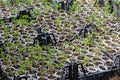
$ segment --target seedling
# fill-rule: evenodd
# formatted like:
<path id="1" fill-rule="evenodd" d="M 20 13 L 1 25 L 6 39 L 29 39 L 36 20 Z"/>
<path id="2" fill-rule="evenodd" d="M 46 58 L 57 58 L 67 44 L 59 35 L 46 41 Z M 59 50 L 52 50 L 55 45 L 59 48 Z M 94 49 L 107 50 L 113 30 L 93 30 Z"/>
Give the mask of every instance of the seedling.
<path id="1" fill-rule="evenodd" d="M 32 3 L 32 0 L 26 0 L 26 4 L 29 5 Z"/>
<path id="2" fill-rule="evenodd" d="M 0 41 L 0 52 L 3 53 L 1 52 L 7 53 L 5 46 L 4 42 L 3 44 L 2 41 Z"/>
<path id="3" fill-rule="evenodd" d="M 13 60 L 14 66 L 18 65 L 17 64 L 17 57 L 15 56 L 14 55 Z"/>
<path id="4" fill-rule="evenodd" d="M 109 14 L 113 12 L 113 5 L 110 3 L 109 3 L 105 5 L 104 10 L 105 13 L 108 17 L 109 15 Z M 111 5 L 110 6 L 110 4 L 111 4 Z"/>
<path id="5" fill-rule="evenodd" d="M 6 56 L 4 52 L 1 52 L 0 57 L 4 60 L 2 61 L 6 61 Z"/>
<path id="6" fill-rule="evenodd" d="M 50 71 L 50 74 L 53 74 L 54 70 L 53 61 L 52 59 L 48 61 L 47 60 L 47 65 Z"/>
<path id="7" fill-rule="evenodd" d="M 57 3 L 52 7 L 55 8 L 58 10 L 59 10 L 61 6 L 59 6 L 61 5 Z"/>
<path id="8" fill-rule="evenodd" d="M 36 56 L 34 52 L 32 52 L 34 51 L 30 52 L 30 57 L 33 62 L 36 60 Z"/>
<path id="9" fill-rule="evenodd" d="M 88 65 L 89 63 L 90 58 L 87 56 L 85 56 L 83 60 L 82 59 L 82 63 L 85 65 Z"/>
<path id="10" fill-rule="evenodd" d="M 72 2 L 71 6 L 69 8 L 69 12 L 68 15 L 70 12 L 77 11 L 79 14 L 82 10 L 83 9 L 79 6 L 77 5 L 80 4 L 81 4 L 82 0 L 80 0 Z M 72 15 L 74 15 L 73 13 Z"/>
<path id="11" fill-rule="evenodd" d="M 80 52 L 81 52 L 81 48 L 76 44 L 73 44 L 73 45 L 75 49 L 75 51 Z"/>
<path id="12" fill-rule="evenodd" d="M 52 1 L 50 0 L 41 0 L 42 3 L 47 3 L 48 1 Z"/>
<path id="13" fill-rule="evenodd" d="M 19 36 L 19 32 L 17 31 L 16 30 L 13 34 L 13 36 Z"/>
<path id="14" fill-rule="evenodd" d="M 42 12 L 42 10 L 38 8 L 34 8 L 36 9 L 33 9 L 32 13 L 33 11 L 35 15 L 40 15 Z"/>
<path id="15" fill-rule="evenodd" d="M 62 29 L 61 28 L 61 16 L 59 16 L 55 21 L 56 25 L 58 26 L 58 30 Z"/>

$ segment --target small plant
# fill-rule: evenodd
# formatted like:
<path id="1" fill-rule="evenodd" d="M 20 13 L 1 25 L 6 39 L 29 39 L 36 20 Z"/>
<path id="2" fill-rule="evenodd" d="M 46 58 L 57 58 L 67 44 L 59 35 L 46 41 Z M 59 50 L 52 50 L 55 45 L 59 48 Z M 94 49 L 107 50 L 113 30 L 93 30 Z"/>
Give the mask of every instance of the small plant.
<path id="1" fill-rule="evenodd" d="M 96 13 L 91 12 L 89 18 L 88 17 L 89 21 L 94 21 L 96 19 L 95 14 Z"/>
<path id="2" fill-rule="evenodd" d="M 11 53 L 15 53 L 13 52 L 17 49 L 16 48 L 15 44 L 12 44 L 9 48 Z"/>
<path id="3" fill-rule="evenodd" d="M 120 18 L 118 18 L 118 22 L 120 23 Z"/>
<path id="4" fill-rule="evenodd" d="M 51 6 L 46 3 L 44 5 L 45 9 L 44 7 L 45 11 L 46 12 L 47 12 L 51 10 Z"/>
<path id="5" fill-rule="evenodd" d="M 55 24 L 58 26 L 58 30 L 62 29 L 61 28 L 61 16 L 60 16 L 55 20 Z"/>
<path id="6" fill-rule="evenodd" d="M 25 19 L 20 19 L 15 21 L 18 23 L 21 23 L 22 25 L 22 27 L 25 27 L 23 26 L 28 24 L 28 21 Z"/>
<path id="7" fill-rule="evenodd" d="M 42 67 L 42 68 L 39 69 L 39 73 L 41 78 L 43 78 L 47 72 L 47 74 L 48 74 L 46 69 Z"/>
<path id="8" fill-rule="evenodd" d="M 61 6 L 59 5 L 61 4 L 56 4 L 55 7 L 58 11 L 59 10 Z"/>
<path id="9" fill-rule="evenodd" d="M 26 38 L 26 42 L 28 43 L 32 40 L 30 38 Z"/>
<path id="10" fill-rule="evenodd" d="M 66 50 L 70 50 L 71 48 L 70 43 L 66 43 L 68 42 L 64 43 L 65 44 L 64 47 Z"/>
<path id="11" fill-rule="evenodd" d="M 30 52 L 30 59 L 34 62 L 36 59 L 37 58 L 34 52 L 32 52 L 34 51 Z"/>
<path id="12" fill-rule="evenodd" d="M 47 60 L 47 65 L 49 69 L 51 75 L 52 74 L 54 73 L 54 68 L 53 61 L 52 59 L 48 61 Z"/>
<path id="13" fill-rule="evenodd" d="M 104 11 L 107 16 L 109 16 L 109 14 L 113 12 L 111 5 L 107 4 L 106 4 L 104 8 Z"/>
<path id="14" fill-rule="evenodd" d="M 23 75 L 24 71 L 24 69 L 20 68 L 19 67 L 18 73 L 19 75 Z"/>
<path id="15" fill-rule="evenodd" d="M 19 32 L 17 31 L 16 30 L 13 34 L 13 36 L 19 36 Z"/>
<path id="16" fill-rule="evenodd" d="M 83 58 L 82 62 L 84 65 L 88 65 L 89 63 L 90 58 L 88 56 L 84 56 L 84 60 Z"/>
<path id="17" fill-rule="evenodd" d="M 25 60 L 23 64 L 24 64 L 23 67 L 23 69 L 29 69 L 32 73 L 32 67 L 33 63 L 29 58 Z"/>
<path id="18" fill-rule="evenodd" d="M 16 9 L 12 9 L 11 12 L 12 14 L 16 14 L 17 12 L 17 10 Z"/>
<path id="19" fill-rule="evenodd" d="M 11 60 L 12 58 L 8 53 L 6 57 L 8 58 L 6 58 L 7 60 L 7 70 L 9 73 L 9 74 L 13 76 L 13 74 L 14 76 L 13 71 L 11 67 Z"/>
<path id="20" fill-rule="evenodd" d="M 77 11 L 79 14 L 82 10 L 81 6 L 80 8 L 78 4 L 81 4 L 82 0 L 78 0 L 80 1 L 75 1 L 72 3 L 72 7 L 71 5 L 70 8 L 68 12 L 70 13 L 74 11 Z"/>
<path id="21" fill-rule="evenodd" d="M 24 52 L 25 48 L 24 46 L 20 44 L 19 46 L 18 44 L 18 53 L 20 53 Z"/>
<path id="22" fill-rule="evenodd" d="M 2 51 L 0 55 L 0 56 L 3 60 L 4 62 L 6 58 L 6 57 L 5 53 Z"/>
<path id="23" fill-rule="evenodd" d="M 67 58 L 67 54 L 66 56 L 65 52 L 61 52 L 61 56 L 64 58 L 61 60 L 65 61 Z"/>
<path id="24" fill-rule="evenodd" d="M 29 5 L 32 3 L 32 0 L 26 0 L 26 4 Z"/>
<path id="25" fill-rule="evenodd" d="M 41 0 L 42 3 L 47 3 L 49 1 L 47 0 Z"/>
<path id="26" fill-rule="evenodd" d="M 36 9 L 33 9 L 33 13 L 36 15 L 40 15 L 42 13 L 42 9 L 38 8 L 34 8 Z"/>
<path id="27" fill-rule="evenodd" d="M 19 56 L 20 64 L 24 63 L 23 62 L 23 58 L 22 54 L 19 54 L 20 58 Z"/>
<path id="28" fill-rule="evenodd" d="M 17 64 L 17 57 L 15 56 L 14 55 L 13 60 L 14 66 L 18 65 Z"/>
<path id="29" fill-rule="evenodd" d="M 88 37 L 83 39 L 83 44 L 86 46 L 92 46 L 94 43 L 92 35 L 88 35 Z"/>
<path id="30" fill-rule="evenodd" d="M 60 62 L 56 64 L 56 67 L 59 69 L 63 67 L 64 65 L 62 61 L 58 61 Z"/>
<path id="31" fill-rule="evenodd" d="M 76 44 L 73 44 L 73 45 L 75 49 L 75 51 L 79 52 L 80 53 L 81 52 L 81 48 Z"/>
<path id="32" fill-rule="evenodd" d="M 3 0 L 2 4 L 4 4 L 1 6 L 5 6 L 9 4 L 9 0 L 3 1 L 5 0 Z"/>
<path id="33" fill-rule="evenodd" d="M 8 38 L 10 37 L 10 32 L 9 34 L 10 29 L 9 26 L 5 26 L 4 29 L 4 31 L 7 39 Z"/>

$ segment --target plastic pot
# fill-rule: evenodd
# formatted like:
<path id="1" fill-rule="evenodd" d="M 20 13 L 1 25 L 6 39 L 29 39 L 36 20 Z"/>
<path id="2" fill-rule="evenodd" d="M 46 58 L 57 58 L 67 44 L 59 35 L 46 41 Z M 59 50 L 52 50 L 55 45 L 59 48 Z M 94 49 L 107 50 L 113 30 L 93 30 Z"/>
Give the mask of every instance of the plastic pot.
<path id="1" fill-rule="evenodd" d="M 14 77 L 14 70 L 16 70 L 12 67 L 8 68 L 5 68 L 3 72 L 4 72 L 4 73 L 7 77 L 9 79 L 13 79 Z"/>
<path id="2" fill-rule="evenodd" d="M 25 75 L 16 75 L 15 73 L 14 78 L 14 80 L 28 80 L 29 76 Z"/>
<path id="3" fill-rule="evenodd" d="M 55 80 L 57 78 L 55 74 L 50 74 L 49 76 L 48 74 L 48 79 L 51 80 Z"/>
<path id="4" fill-rule="evenodd" d="M 114 62 L 111 60 L 106 60 L 106 62 L 105 62 L 108 67 L 112 67 Z"/>
<path id="5" fill-rule="evenodd" d="M 103 72 L 108 70 L 108 68 L 104 65 L 99 64 L 98 67 L 98 71 Z"/>
<path id="6" fill-rule="evenodd" d="M 38 80 L 48 80 L 48 78 L 38 78 Z"/>
<path id="7" fill-rule="evenodd" d="M 94 62 L 95 66 L 98 66 L 99 64 L 103 65 L 105 63 L 101 62 L 103 61 L 97 60 L 95 61 Z"/>
<path id="8" fill-rule="evenodd" d="M 59 41 L 65 41 L 66 36 L 64 35 L 60 35 L 59 37 Z"/>
<path id="9" fill-rule="evenodd" d="M 106 56 L 102 56 L 101 58 L 105 63 L 105 61 L 109 61 L 110 59 L 110 58 Z"/>
<path id="10" fill-rule="evenodd" d="M 98 69 L 95 67 L 89 66 L 91 67 L 87 67 L 87 69 L 89 73 L 93 73 L 97 72 Z"/>

